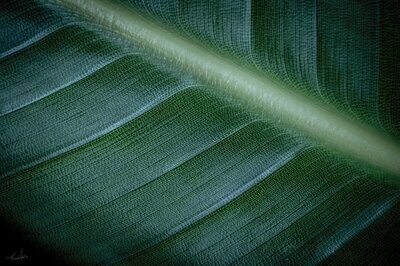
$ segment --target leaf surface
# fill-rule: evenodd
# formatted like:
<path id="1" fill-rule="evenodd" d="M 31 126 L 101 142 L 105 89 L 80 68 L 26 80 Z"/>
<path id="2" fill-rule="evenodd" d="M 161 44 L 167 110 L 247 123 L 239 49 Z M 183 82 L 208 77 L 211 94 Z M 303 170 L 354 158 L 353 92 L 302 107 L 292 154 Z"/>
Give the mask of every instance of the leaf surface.
<path id="1" fill-rule="evenodd" d="M 215 264 L 300 263 L 304 264 L 366 262 L 369 253 L 388 237 L 375 232 L 381 228 L 392 233 L 399 224 L 399 128 L 395 89 L 398 84 L 392 73 L 397 66 L 391 58 L 393 46 L 400 40 L 387 34 L 397 22 L 393 6 L 377 2 L 341 1 L 337 3 L 304 1 L 143 1 L 37 1 L 22 5 L 20 1 L 1 2 L 0 69 L 0 214 L 29 234 L 29 238 L 45 248 L 53 250 L 70 263 L 109 264 Z M 389 246 L 373 257 L 378 262 L 391 259 L 394 255 Z"/>

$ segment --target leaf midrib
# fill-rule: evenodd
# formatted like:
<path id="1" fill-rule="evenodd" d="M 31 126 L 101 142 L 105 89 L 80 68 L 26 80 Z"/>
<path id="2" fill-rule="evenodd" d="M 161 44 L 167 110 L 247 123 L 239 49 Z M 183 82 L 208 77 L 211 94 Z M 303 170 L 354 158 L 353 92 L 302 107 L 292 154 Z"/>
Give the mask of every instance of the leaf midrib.
<path id="1" fill-rule="evenodd" d="M 249 68 L 244 68 L 227 56 L 222 56 L 200 45 L 182 37 L 153 20 L 123 6 L 104 0 L 85 1 L 81 0 L 54 0 L 78 13 L 82 14 L 123 36 L 127 39 L 146 49 L 151 54 L 194 76 L 215 88 L 217 93 L 233 98 L 245 107 L 263 118 L 271 120 L 282 121 L 284 126 L 293 128 L 336 151 L 372 166 L 377 167 L 400 177 L 400 147 L 391 137 L 384 135 L 325 104 L 299 94 L 265 74 Z"/>

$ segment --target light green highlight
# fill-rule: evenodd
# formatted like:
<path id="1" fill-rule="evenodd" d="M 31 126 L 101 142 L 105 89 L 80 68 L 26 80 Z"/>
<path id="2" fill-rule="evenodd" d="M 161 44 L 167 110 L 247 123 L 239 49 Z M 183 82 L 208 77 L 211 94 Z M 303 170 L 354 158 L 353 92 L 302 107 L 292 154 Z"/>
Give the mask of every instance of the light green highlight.
<path id="1" fill-rule="evenodd" d="M 385 170 L 398 176 L 400 175 L 400 148 L 396 142 L 351 118 L 332 109 L 332 108 L 296 93 L 273 79 L 242 67 L 230 59 L 210 51 L 191 41 L 185 39 L 169 30 L 163 25 L 141 15 L 132 10 L 109 1 L 99 0 L 86 1 L 82 0 L 57 0 L 62 4 L 76 11 L 89 16 L 97 22 L 123 35 L 151 52 L 156 56 L 165 60 L 197 77 L 204 82 L 227 94 L 238 100 L 242 105 L 247 107 L 261 116 L 276 119 L 299 130 L 331 148 L 374 166 Z"/>

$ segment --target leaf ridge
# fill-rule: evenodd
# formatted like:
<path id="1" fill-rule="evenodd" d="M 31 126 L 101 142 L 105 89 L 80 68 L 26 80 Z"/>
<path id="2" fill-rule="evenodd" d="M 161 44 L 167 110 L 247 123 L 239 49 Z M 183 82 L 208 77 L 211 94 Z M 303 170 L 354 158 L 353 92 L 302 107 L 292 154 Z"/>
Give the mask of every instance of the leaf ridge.
<path id="1" fill-rule="evenodd" d="M 102 262 L 107 264 L 111 263 L 111 264 L 120 262 L 127 259 L 134 259 L 140 256 L 155 247 L 167 241 L 177 235 L 181 232 L 187 230 L 195 224 L 205 219 L 234 200 L 247 191 L 258 184 L 269 176 L 273 172 L 277 170 L 284 165 L 294 157 L 304 146 L 300 145 L 291 149 L 283 155 L 284 160 L 278 161 L 274 164 L 269 166 L 266 170 L 245 184 L 234 191 L 230 193 L 222 199 L 189 219 L 183 222 L 170 230 L 167 237 L 158 240 L 158 241 L 135 254 L 128 254 L 116 260 Z"/>
<path id="2" fill-rule="evenodd" d="M 287 88 L 283 84 L 271 77 L 263 75 L 252 69 L 244 69 L 232 60 L 216 54 L 195 43 L 190 42 L 184 38 L 170 32 L 153 20 L 135 12 L 108 1 L 96 0 L 89 3 L 82 1 L 60 0 L 59 2 L 79 13 L 88 14 L 92 19 L 105 26 L 110 28 L 131 40 L 138 43 L 150 52 L 196 76 L 201 80 L 215 87 L 219 93 L 230 96 L 254 112 L 264 117 L 273 115 L 278 120 L 282 119 L 283 124 L 301 131 L 313 139 L 335 150 L 371 166 L 377 167 L 396 175 L 400 175 L 400 149 L 398 143 L 392 139 L 352 119 L 348 116 L 338 112 L 331 106 L 323 106 L 314 99 L 301 95 Z"/>
<path id="3" fill-rule="evenodd" d="M 4 173 L 0 175 L 0 180 L 17 174 L 38 165 L 72 151 L 105 135 L 115 130 L 138 117 L 147 113 L 160 104 L 164 102 L 173 96 L 184 90 L 200 86 L 198 85 L 191 85 L 174 92 L 166 97 L 157 98 L 152 100 L 142 107 L 123 119 L 99 131 L 95 134 L 80 140 L 66 147 L 60 149 L 50 154 L 21 166 Z"/>
<path id="4" fill-rule="evenodd" d="M 127 196 L 133 192 L 143 188 L 154 182 L 159 178 L 166 175 L 171 172 L 197 157 L 211 149 L 228 138 L 236 134 L 246 127 L 257 122 L 250 121 L 235 129 L 231 132 L 228 132 L 225 136 L 213 142 L 209 145 L 203 148 L 198 152 L 190 157 L 182 161 L 170 168 L 160 175 L 157 176 L 151 180 L 146 182 L 123 194 L 104 204 L 99 206 L 92 210 L 73 218 L 53 227 L 48 230 L 49 231 L 53 230 L 59 227 L 72 222 L 80 219 L 89 215 L 94 212 L 111 204 Z"/>

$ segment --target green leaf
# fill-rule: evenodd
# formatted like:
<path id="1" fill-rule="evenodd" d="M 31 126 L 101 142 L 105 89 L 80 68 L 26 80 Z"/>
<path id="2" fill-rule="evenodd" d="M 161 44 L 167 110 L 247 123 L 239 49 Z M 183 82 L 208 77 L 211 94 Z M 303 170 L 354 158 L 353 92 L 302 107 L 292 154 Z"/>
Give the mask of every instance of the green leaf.
<path id="1" fill-rule="evenodd" d="M 60 0 L 56 1 L 9 2 L 0 4 L 0 215 L 26 233 L 31 241 L 54 252 L 69 263 L 108 264 L 273 264 L 288 263 L 315 264 L 385 262 L 395 259 L 396 234 L 400 219 L 400 187 L 399 102 L 396 47 L 400 48 L 399 22 L 395 5 L 373 1 L 265 1 L 152 1 Z"/>

